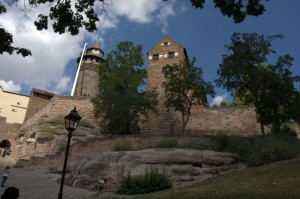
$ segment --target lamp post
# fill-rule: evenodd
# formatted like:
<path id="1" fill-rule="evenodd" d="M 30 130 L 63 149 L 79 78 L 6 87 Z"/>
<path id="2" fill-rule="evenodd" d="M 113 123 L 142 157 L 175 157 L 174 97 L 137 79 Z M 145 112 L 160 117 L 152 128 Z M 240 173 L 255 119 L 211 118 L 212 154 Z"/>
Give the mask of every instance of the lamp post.
<path id="1" fill-rule="evenodd" d="M 65 126 L 68 131 L 68 138 L 66 150 L 65 155 L 64 163 L 63 167 L 62 176 L 61 180 L 59 193 L 58 195 L 58 199 L 62 199 L 64 182 L 65 175 L 67 163 L 68 156 L 70 143 L 72 135 L 72 133 L 76 128 L 77 127 L 79 122 L 81 119 L 81 118 L 77 112 L 76 109 L 76 105 L 73 110 L 66 116 L 65 117 Z"/>

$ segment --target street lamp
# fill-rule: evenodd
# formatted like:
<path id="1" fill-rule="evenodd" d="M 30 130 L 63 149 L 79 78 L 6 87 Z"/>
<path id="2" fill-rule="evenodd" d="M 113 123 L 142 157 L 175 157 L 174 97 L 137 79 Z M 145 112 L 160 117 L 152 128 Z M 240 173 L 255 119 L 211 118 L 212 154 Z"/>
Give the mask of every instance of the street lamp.
<path id="1" fill-rule="evenodd" d="M 68 131 L 68 140 L 65 154 L 65 158 L 63 168 L 61 181 L 60 188 L 58 196 L 58 199 L 62 199 L 64 182 L 65 175 L 67 162 L 69 150 L 70 142 L 72 136 L 72 132 L 75 130 L 78 125 L 78 124 L 81 119 L 81 118 L 77 112 L 76 109 L 76 105 L 73 110 L 66 116 L 65 117 L 65 126 Z"/>

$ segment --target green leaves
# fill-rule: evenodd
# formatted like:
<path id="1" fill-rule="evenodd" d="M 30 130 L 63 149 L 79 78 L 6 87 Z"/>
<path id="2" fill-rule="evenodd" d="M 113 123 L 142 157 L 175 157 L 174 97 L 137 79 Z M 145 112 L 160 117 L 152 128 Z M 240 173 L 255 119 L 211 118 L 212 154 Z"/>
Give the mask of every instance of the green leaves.
<path id="1" fill-rule="evenodd" d="M 157 103 L 155 92 L 145 92 L 139 91 L 141 87 L 145 85 L 146 71 L 143 67 L 142 46 L 140 45 L 135 45 L 131 42 L 125 41 L 127 42 L 121 42 L 117 45 L 116 49 L 108 53 L 106 61 L 100 65 L 99 86 L 100 92 L 100 96 L 93 100 L 95 107 L 95 114 L 103 116 L 103 122 L 107 123 L 108 128 L 111 133 L 118 134 L 124 134 L 137 133 L 139 132 L 139 128 L 138 124 L 141 116 L 147 116 L 149 110 L 156 111 L 155 107 Z"/>
<path id="2" fill-rule="evenodd" d="M 1 40 L 0 47 L 0 54 L 3 54 L 5 52 L 11 54 L 13 54 L 15 51 L 17 54 L 21 54 L 24 57 L 30 55 L 31 55 L 31 51 L 27 49 L 23 48 L 16 47 L 12 46 L 13 40 L 13 38 L 11 34 L 7 32 L 6 31 L 5 29 L 0 27 L 0 36 Z"/>
<path id="3" fill-rule="evenodd" d="M 289 107 L 294 107 L 292 99 L 295 93 L 294 83 L 300 80 L 298 76 L 293 76 L 289 68 L 292 66 L 293 58 L 288 55 L 280 56 L 275 64 L 266 63 L 268 56 L 277 53 L 271 47 L 271 43 L 274 39 L 283 38 L 283 35 L 279 34 L 265 37 L 264 35 L 259 35 L 256 33 L 233 33 L 231 40 L 231 45 L 225 47 L 232 53 L 224 56 L 217 72 L 219 77 L 216 81 L 217 85 L 227 89 L 233 93 L 235 98 L 235 102 L 239 104 L 254 104 L 256 111 L 259 123 L 260 121 L 262 133 L 264 133 L 263 125 L 272 124 L 273 131 L 279 131 L 280 124 L 287 121 L 291 118 L 292 113 Z"/>
<path id="4" fill-rule="evenodd" d="M 205 105 L 208 104 L 207 100 L 206 95 L 214 96 L 214 91 L 213 87 L 211 83 L 207 82 L 202 78 L 203 72 L 201 68 L 194 66 L 196 59 L 194 57 L 191 63 L 189 60 L 185 60 L 185 62 L 178 64 L 170 65 L 166 65 L 163 69 L 164 76 L 166 80 L 165 90 L 165 94 L 166 98 L 165 105 L 168 108 L 173 108 L 177 111 L 181 112 L 183 125 L 182 126 L 182 131 L 184 134 L 185 126 L 188 121 L 190 113 L 191 108 L 194 103 Z"/>

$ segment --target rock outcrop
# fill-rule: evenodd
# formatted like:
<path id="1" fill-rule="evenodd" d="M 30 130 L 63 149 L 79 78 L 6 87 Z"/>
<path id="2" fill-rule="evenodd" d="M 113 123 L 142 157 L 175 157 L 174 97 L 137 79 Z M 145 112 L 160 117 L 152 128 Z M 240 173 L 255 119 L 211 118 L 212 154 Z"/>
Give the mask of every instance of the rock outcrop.
<path id="1" fill-rule="evenodd" d="M 211 151 L 207 150 L 203 151 L 187 149 L 145 149 L 147 150 L 133 151 L 111 152 L 102 153 L 96 156 L 83 159 L 76 162 L 70 168 L 73 175 L 78 171 L 81 171 L 82 177 L 78 187 L 90 189 L 94 186 L 97 180 L 103 177 L 107 180 L 105 187 L 105 191 L 112 192 L 116 190 L 123 176 L 128 174 L 133 175 L 143 175 L 146 168 L 155 167 L 161 169 L 166 169 L 169 175 L 174 187 L 190 185 L 192 183 L 204 181 L 229 170 L 238 168 L 240 166 L 238 156 L 234 154 Z M 67 175 L 66 180 L 67 184 L 71 185 L 72 181 L 72 175 Z"/>

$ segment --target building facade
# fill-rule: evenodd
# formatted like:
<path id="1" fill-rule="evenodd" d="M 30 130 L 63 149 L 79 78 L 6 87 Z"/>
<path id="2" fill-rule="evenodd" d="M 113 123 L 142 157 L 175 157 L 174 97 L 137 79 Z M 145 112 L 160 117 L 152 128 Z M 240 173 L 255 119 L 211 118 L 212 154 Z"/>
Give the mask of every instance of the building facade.
<path id="1" fill-rule="evenodd" d="M 1 86 L 0 87 L 0 117 L 2 117 L 6 118 L 5 122 L 11 124 L 15 123 L 22 124 L 24 121 L 28 105 L 29 100 L 29 96 L 23 95 L 16 93 L 6 91 L 5 92 Z"/>
<path id="2" fill-rule="evenodd" d="M 175 42 L 170 38 L 168 36 L 164 36 L 147 54 L 148 60 L 147 72 L 147 76 L 146 91 L 155 90 L 158 94 L 158 108 L 159 114 L 150 113 L 148 119 L 143 123 L 142 128 L 142 133 L 151 133 L 155 132 L 168 133 L 173 133 L 179 130 L 181 124 L 179 112 L 176 112 L 170 109 L 169 110 L 164 106 L 165 99 L 165 95 L 164 90 L 165 80 L 164 75 L 162 72 L 163 67 L 168 64 L 168 65 L 179 64 L 185 61 L 188 57 L 187 53 L 185 48 Z"/>
<path id="3" fill-rule="evenodd" d="M 104 60 L 104 53 L 101 49 L 98 40 L 92 47 L 88 48 L 84 54 L 80 66 L 80 62 L 81 56 L 77 59 L 77 70 L 79 66 L 80 68 L 75 89 L 74 96 L 85 96 L 93 98 L 99 95 L 99 67 L 98 65 L 102 63 Z"/>

